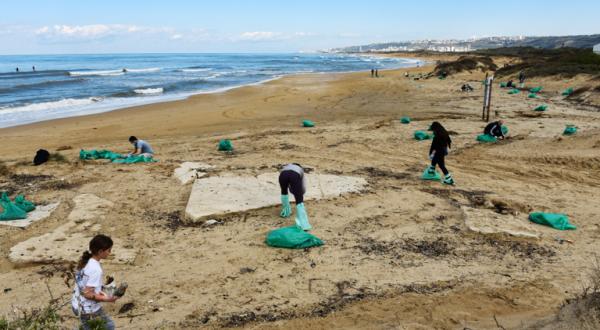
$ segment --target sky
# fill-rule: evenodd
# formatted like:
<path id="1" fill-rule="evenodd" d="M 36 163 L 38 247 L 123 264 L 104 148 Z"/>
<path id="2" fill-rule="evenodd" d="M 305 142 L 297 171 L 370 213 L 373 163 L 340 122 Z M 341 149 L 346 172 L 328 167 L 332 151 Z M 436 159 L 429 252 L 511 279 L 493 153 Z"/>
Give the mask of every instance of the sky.
<path id="1" fill-rule="evenodd" d="M 225 52 L 282 52 L 313 51 L 360 44 L 427 39 L 461 39 L 491 36 L 536 36 L 590 34 L 600 33 L 600 0 L 544 0 L 504 0 L 500 1 L 434 0 L 405 1 L 395 0 L 319 0 L 286 1 L 264 0 L 228 0 L 210 1 L 172 0 L 168 1 L 146 0 L 0 0 L 0 55 L 21 54 L 136 53 Z"/>

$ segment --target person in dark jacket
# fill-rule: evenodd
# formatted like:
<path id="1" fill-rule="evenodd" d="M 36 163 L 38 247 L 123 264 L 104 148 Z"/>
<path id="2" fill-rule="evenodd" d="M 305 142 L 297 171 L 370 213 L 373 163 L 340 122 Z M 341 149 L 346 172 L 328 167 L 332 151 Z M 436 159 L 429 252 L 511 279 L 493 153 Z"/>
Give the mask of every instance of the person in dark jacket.
<path id="1" fill-rule="evenodd" d="M 484 134 L 490 135 L 495 137 L 499 139 L 504 139 L 505 137 L 502 131 L 503 120 L 497 120 L 499 121 L 489 123 L 484 129 Z"/>
<path id="2" fill-rule="evenodd" d="M 435 169 L 436 165 L 440 167 L 445 177 L 444 178 L 443 183 L 453 185 L 454 181 L 451 175 L 445 166 L 445 157 L 448 153 L 452 142 L 446 129 L 438 122 L 433 122 L 431 125 L 431 129 L 434 133 L 434 137 L 429 151 L 429 156 L 431 160 L 431 164 L 428 170 L 431 174 L 435 173 Z"/>

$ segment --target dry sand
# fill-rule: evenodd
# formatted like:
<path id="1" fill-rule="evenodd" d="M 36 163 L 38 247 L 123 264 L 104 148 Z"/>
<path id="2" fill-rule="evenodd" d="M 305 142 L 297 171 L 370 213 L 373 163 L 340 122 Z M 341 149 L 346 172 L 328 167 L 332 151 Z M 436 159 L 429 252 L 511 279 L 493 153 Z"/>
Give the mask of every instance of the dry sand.
<path id="1" fill-rule="evenodd" d="M 160 329 L 241 326 L 253 329 L 484 329 L 497 327 L 494 317 L 507 329 L 522 328 L 550 317 L 565 299 L 579 293 L 600 246 L 595 242 L 600 235 L 599 204 L 600 114 L 591 108 L 567 102 L 557 92 L 568 86 L 587 83 L 587 76 L 571 81 L 545 79 L 530 81 L 528 85 L 545 85 L 541 100 L 529 100 L 526 93 L 507 95 L 506 90 L 494 89 L 493 107 L 510 128 L 511 139 L 494 145 L 480 145 L 474 141 L 484 126 L 481 118 L 482 72 L 464 73 L 445 79 L 412 80 L 404 77 L 405 70 L 380 72 L 381 78 L 370 78 L 368 73 L 298 75 L 222 93 L 195 96 L 186 100 L 157 104 L 96 115 L 59 120 L 0 130 L 0 155 L 13 174 L 0 177 L 0 189 L 24 192 L 37 203 L 62 202 L 52 216 L 25 229 L 0 226 L 0 288 L 11 288 L 0 294 L 0 314 L 11 314 L 15 308 L 42 306 L 52 297 L 69 299 L 72 285 L 63 279 L 69 268 L 58 264 L 15 266 L 7 258 L 11 246 L 64 224 L 78 194 L 91 193 L 114 203 L 100 229 L 140 252 L 133 264 L 104 263 L 104 271 L 130 284 L 126 297 L 106 307 L 120 329 Z M 306 204 L 315 234 L 327 243 L 309 251 L 273 249 L 263 243 L 267 231 L 293 222 L 278 218 L 278 206 L 219 217 L 223 223 L 209 228 L 181 220 L 191 186 L 182 186 L 171 174 L 183 161 L 196 161 L 218 166 L 211 174 L 255 175 L 272 171 L 280 164 L 295 161 L 323 173 L 358 176 L 369 180 L 369 191 Z M 427 163 L 428 141 L 418 142 L 411 137 L 415 129 L 426 129 L 433 119 L 441 121 L 452 134 L 454 145 L 446 162 L 457 183 L 454 187 L 418 180 Z M 133 134 L 152 143 L 160 162 L 153 164 L 121 165 L 77 160 L 78 149 L 104 148 L 122 152 L 128 149 L 127 137 Z M 485 212 L 500 212 L 521 227 L 535 228 L 541 239 L 519 238 L 504 234 L 486 234 L 470 231 L 465 222 L 474 207 L 482 217 L 475 220 L 486 222 Z M 578 230 L 562 232 L 528 223 L 527 213 L 534 210 L 567 213 Z M 51 162 L 38 167 L 28 165 L 38 147 L 53 151 L 62 146 L 72 147 L 61 152 L 69 162 Z M 236 151 L 230 155 L 215 150 L 219 138 L 231 138 Z M 560 137 L 566 123 L 576 124 L 580 130 L 576 136 Z M 66 326 L 74 326 L 76 320 L 66 306 L 61 311 Z M 531 110 L 542 102 L 550 105 L 547 113 L 537 114 Z M 465 81 L 476 87 L 473 93 L 460 93 L 459 88 Z M 316 128 L 300 128 L 302 118 L 316 121 Z M 136 306 L 128 313 L 116 313 L 127 302 Z M 407 115 L 414 119 L 410 125 L 400 124 L 399 117 Z M 433 70 L 429 67 L 408 70 L 413 74 Z M 556 237 L 573 240 L 573 244 L 557 242 Z"/>

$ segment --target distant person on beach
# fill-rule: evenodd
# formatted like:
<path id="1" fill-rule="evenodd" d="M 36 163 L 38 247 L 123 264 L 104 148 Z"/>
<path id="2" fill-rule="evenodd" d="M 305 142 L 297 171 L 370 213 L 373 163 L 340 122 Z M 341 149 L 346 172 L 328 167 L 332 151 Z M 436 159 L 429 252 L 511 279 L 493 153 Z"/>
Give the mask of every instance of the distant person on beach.
<path id="1" fill-rule="evenodd" d="M 126 67 L 125 69 L 124 67 L 122 70 L 123 73 L 126 73 L 127 71 Z"/>
<path id="2" fill-rule="evenodd" d="M 298 227 L 305 231 L 311 230 L 312 228 L 309 222 L 305 207 L 303 201 L 303 196 L 306 191 L 306 179 L 304 174 L 304 170 L 300 164 L 294 163 L 284 166 L 279 176 L 279 181 L 281 192 L 282 209 L 279 216 L 286 218 L 289 217 L 292 213 L 289 199 L 288 190 L 293 194 L 296 204 L 296 213 L 295 222 Z"/>
<path id="3" fill-rule="evenodd" d="M 379 77 L 378 74 L 378 69 L 375 69 L 375 77 Z"/>
<path id="4" fill-rule="evenodd" d="M 524 84 L 526 78 L 525 77 L 524 71 L 521 70 L 519 73 L 518 78 L 521 85 L 522 88 Z"/>
<path id="5" fill-rule="evenodd" d="M 513 82 L 513 80 L 509 80 L 506 85 L 507 89 L 508 88 L 516 87 Z"/>
<path id="6" fill-rule="evenodd" d="M 32 71 L 35 72 L 36 71 L 35 66 L 32 66 Z"/>
<path id="7" fill-rule="evenodd" d="M 16 72 L 19 72 L 19 68 L 17 66 L 16 68 Z"/>
<path id="8" fill-rule="evenodd" d="M 89 244 L 89 250 L 84 251 L 78 263 L 75 275 L 75 286 L 71 302 L 73 311 L 80 319 L 81 325 L 81 329 L 87 330 L 91 329 L 89 321 L 97 319 L 102 319 L 105 323 L 103 329 L 114 330 L 115 326 L 113 321 L 104 311 L 100 303 L 103 302 L 115 302 L 120 296 L 109 296 L 102 291 L 102 287 L 103 271 L 100 264 L 100 261 L 107 258 L 111 253 L 113 242 L 111 238 L 105 235 L 99 234 L 92 238 Z"/>
<path id="9" fill-rule="evenodd" d="M 374 77 L 374 74 L 375 70 L 373 69 L 371 69 L 371 77 Z"/>
<path id="10" fill-rule="evenodd" d="M 487 125 L 484 129 L 484 134 L 490 135 L 495 137 L 499 139 L 504 139 L 505 137 L 502 131 L 503 120 L 497 120 L 499 121 L 492 122 Z"/>
<path id="11" fill-rule="evenodd" d="M 434 136 L 429 152 L 429 157 L 431 161 L 431 164 L 428 170 L 431 174 L 434 174 L 436 165 L 439 166 L 445 176 L 443 182 L 445 184 L 453 185 L 454 181 L 451 175 L 445 166 L 445 156 L 448 155 L 452 142 L 447 131 L 440 123 L 436 121 L 431 124 L 431 129 L 433 132 Z"/>
<path id="12" fill-rule="evenodd" d="M 409 77 L 409 73 L 406 71 L 404 74 L 404 75 L 407 79 Z"/>
<path id="13" fill-rule="evenodd" d="M 149 143 L 143 140 L 139 140 L 138 138 L 134 136 L 130 136 L 129 138 L 129 142 L 134 146 L 134 150 L 133 153 L 128 154 L 129 157 L 134 156 L 141 155 L 147 158 L 152 158 L 154 154 L 154 152 Z"/>

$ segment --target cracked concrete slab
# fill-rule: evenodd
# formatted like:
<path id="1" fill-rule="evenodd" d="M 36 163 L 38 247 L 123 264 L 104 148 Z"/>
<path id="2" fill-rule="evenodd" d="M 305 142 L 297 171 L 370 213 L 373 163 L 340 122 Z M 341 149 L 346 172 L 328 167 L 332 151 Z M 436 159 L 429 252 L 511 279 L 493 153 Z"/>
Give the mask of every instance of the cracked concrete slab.
<path id="1" fill-rule="evenodd" d="M 32 223 L 40 221 L 45 219 L 49 217 L 55 209 L 59 206 L 60 202 L 56 202 L 58 203 L 53 203 L 45 205 L 37 205 L 35 210 L 27 213 L 27 218 L 23 219 L 6 221 L 0 221 L 0 225 L 4 225 L 16 227 L 25 228 L 32 224 Z"/>

